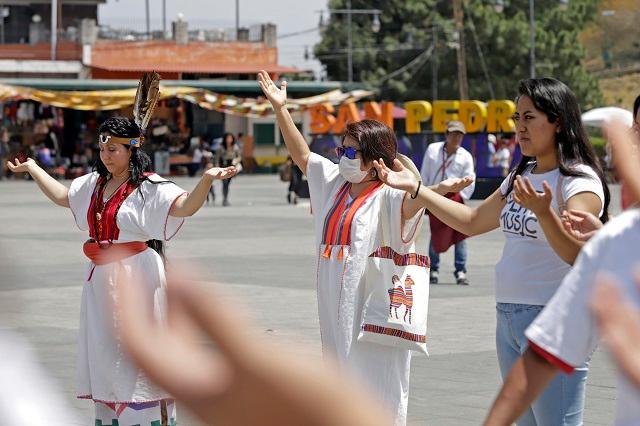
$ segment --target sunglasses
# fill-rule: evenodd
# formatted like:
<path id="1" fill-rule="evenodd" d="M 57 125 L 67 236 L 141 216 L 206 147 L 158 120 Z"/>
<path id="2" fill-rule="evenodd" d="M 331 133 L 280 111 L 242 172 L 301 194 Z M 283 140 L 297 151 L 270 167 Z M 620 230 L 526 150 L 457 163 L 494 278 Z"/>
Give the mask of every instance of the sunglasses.
<path id="1" fill-rule="evenodd" d="M 335 149 L 336 154 L 339 158 L 345 155 L 346 155 L 347 158 L 352 160 L 355 159 L 358 152 L 363 152 L 360 150 L 356 149 L 352 147 L 344 147 L 340 146 Z"/>

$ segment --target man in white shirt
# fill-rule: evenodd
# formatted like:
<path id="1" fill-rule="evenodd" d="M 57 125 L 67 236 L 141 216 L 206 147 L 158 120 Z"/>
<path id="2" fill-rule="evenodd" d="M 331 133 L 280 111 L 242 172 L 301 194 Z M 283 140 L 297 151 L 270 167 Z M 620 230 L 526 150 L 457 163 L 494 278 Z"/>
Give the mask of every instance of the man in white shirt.
<path id="1" fill-rule="evenodd" d="M 444 142 L 433 143 L 429 145 L 425 154 L 421 169 L 421 174 L 424 184 L 428 186 L 434 185 L 449 178 L 463 178 L 467 176 L 475 177 L 473 156 L 465 149 L 461 148 L 461 144 L 466 133 L 464 125 L 459 121 L 450 121 L 447 125 Z M 460 233 L 445 225 L 436 218 L 430 214 L 431 239 L 429 247 L 429 253 L 431 260 L 431 274 L 430 281 L 434 284 L 438 283 L 440 257 L 439 253 L 446 252 L 451 245 L 455 245 L 455 276 L 457 284 L 464 285 L 469 284 L 466 274 L 466 263 L 467 253 L 465 235 Z M 453 200 L 463 203 L 471 197 L 475 187 L 475 181 L 459 193 L 445 195 Z"/>

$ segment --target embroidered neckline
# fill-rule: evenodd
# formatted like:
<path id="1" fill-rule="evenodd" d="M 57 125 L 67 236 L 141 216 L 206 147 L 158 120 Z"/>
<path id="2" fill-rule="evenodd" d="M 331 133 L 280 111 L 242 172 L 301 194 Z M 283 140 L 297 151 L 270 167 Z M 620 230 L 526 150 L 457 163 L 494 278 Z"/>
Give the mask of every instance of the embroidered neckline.
<path id="1" fill-rule="evenodd" d="M 347 203 L 351 187 L 351 183 L 347 182 L 340 188 L 334 198 L 334 202 L 326 215 L 323 228 L 322 244 L 326 245 L 323 256 L 330 259 L 333 246 L 351 246 L 351 235 L 352 223 L 358 210 L 384 185 L 381 181 L 373 182 L 370 186 L 369 186 L 350 203 Z M 338 252 L 337 258 L 342 259 L 343 249 Z"/>

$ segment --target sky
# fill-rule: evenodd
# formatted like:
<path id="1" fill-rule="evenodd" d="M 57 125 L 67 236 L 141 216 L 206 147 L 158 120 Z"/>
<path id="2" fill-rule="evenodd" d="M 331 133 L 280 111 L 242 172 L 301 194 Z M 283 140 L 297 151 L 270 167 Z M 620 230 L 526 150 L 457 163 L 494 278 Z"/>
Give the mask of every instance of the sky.
<path id="1" fill-rule="evenodd" d="M 319 10 L 326 9 L 328 0 L 239 0 L 240 26 L 249 26 L 256 24 L 269 22 L 277 25 L 278 37 L 300 31 L 314 29 L 316 30 L 299 35 L 278 39 L 279 63 L 286 66 L 293 66 L 306 70 L 313 70 L 318 77 L 321 70 L 321 64 L 315 59 L 304 60 L 304 52 L 307 45 L 312 58 L 313 45 L 321 39 L 317 28 L 319 20 Z M 167 27 L 170 31 L 172 21 L 176 19 L 178 13 L 182 13 L 189 24 L 189 29 L 234 28 L 236 0 L 166 0 Z M 145 0 L 107 0 L 105 4 L 99 6 L 98 17 L 100 24 L 106 24 L 115 27 L 137 29 L 142 32 L 146 29 Z M 162 14 L 163 0 L 149 0 L 151 30 L 162 30 Z"/>

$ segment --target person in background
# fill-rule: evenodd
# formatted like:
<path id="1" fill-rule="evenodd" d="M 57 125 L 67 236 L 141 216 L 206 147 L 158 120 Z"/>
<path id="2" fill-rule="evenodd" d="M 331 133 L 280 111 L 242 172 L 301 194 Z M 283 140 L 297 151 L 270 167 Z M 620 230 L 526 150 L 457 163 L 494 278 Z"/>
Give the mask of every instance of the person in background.
<path id="1" fill-rule="evenodd" d="M 51 154 L 51 149 L 44 144 L 42 144 L 37 151 L 37 158 L 39 163 L 43 168 L 48 169 L 54 167 L 55 165 L 54 161 Z"/>
<path id="2" fill-rule="evenodd" d="M 511 160 L 511 152 L 508 145 L 508 141 L 503 138 L 496 138 L 496 142 L 497 150 L 493 158 L 494 162 L 493 167 L 499 167 L 501 171 L 503 178 L 507 176 L 510 170 Z"/>
<path id="3" fill-rule="evenodd" d="M 459 121 L 450 121 L 447 125 L 444 142 L 433 143 L 429 145 L 424 157 L 421 169 L 421 174 L 424 184 L 428 186 L 435 185 L 449 178 L 460 178 L 471 177 L 474 181 L 466 188 L 458 193 L 447 194 L 446 197 L 460 203 L 469 200 L 475 188 L 475 179 L 474 164 L 471 154 L 461 146 L 466 131 L 464 125 Z M 451 246 L 455 246 L 454 262 L 456 283 L 460 285 L 469 285 L 466 267 L 467 256 L 466 235 L 453 229 L 442 222 L 436 216 L 430 215 L 431 239 L 429 245 L 429 254 L 431 261 L 430 282 L 437 285 L 439 279 L 440 253 L 446 252 Z"/>
<path id="4" fill-rule="evenodd" d="M 254 140 L 253 136 L 243 134 L 239 133 L 237 138 L 241 141 L 242 149 L 242 161 L 244 172 L 251 174 L 255 172 L 257 165 L 254 155 Z"/>
<path id="5" fill-rule="evenodd" d="M 194 177 L 203 166 L 203 161 L 205 157 L 205 149 L 203 145 L 203 142 L 199 136 L 193 136 L 190 141 L 190 146 L 189 150 L 191 154 L 192 158 L 191 162 L 188 168 L 190 177 Z"/>
<path id="6" fill-rule="evenodd" d="M 9 144 L 10 138 L 8 130 L 6 127 L 0 127 L 0 181 L 6 177 L 6 159 L 10 153 L 10 149 Z"/>
<path id="7" fill-rule="evenodd" d="M 286 161 L 281 167 L 282 167 L 280 174 L 281 174 L 281 179 L 283 179 L 289 183 L 287 193 L 287 200 L 289 204 L 297 204 L 298 198 L 297 190 L 299 185 L 302 180 L 303 173 L 297 165 L 293 161 L 289 155 Z"/>
<path id="8" fill-rule="evenodd" d="M 215 205 L 215 191 L 213 183 L 209 189 L 209 193 L 207 194 L 206 203 L 208 206 L 211 202 L 212 207 L 213 206 Z M 205 166 L 205 172 L 209 170 L 214 167 L 214 166 L 212 162 L 208 162 Z"/>
<path id="9" fill-rule="evenodd" d="M 241 151 L 233 134 L 231 133 L 224 133 L 222 142 L 216 152 L 216 163 L 218 167 L 235 167 L 236 169 L 240 169 L 241 159 Z M 231 179 L 227 179 L 223 181 L 223 199 L 222 206 L 229 206 L 230 204 L 228 200 L 229 190 Z"/>

